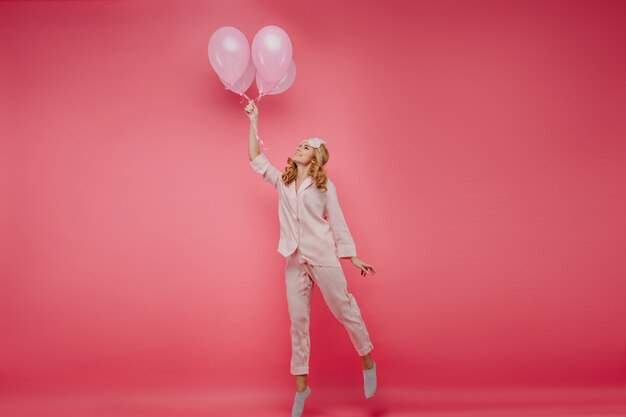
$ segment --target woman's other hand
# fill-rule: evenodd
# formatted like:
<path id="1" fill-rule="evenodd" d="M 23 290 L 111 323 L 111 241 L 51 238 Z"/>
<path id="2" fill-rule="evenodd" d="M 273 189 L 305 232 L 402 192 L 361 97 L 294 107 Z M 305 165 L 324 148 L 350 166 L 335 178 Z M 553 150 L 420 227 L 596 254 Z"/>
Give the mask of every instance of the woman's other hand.
<path id="1" fill-rule="evenodd" d="M 253 100 L 250 100 L 247 105 L 245 109 L 245 111 L 248 116 L 249 117 L 254 118 L 255 121 L 258 120 L 258 109 Z"/>
<path id="2" fill-rule="evenodd" d="M 371 270 L 373 276 L 376 272 L 374 266 L 364 262 L 357 257 L 351 257 L 351 260 L 352 264 L 361 270 L 361 274 L 362 276 L 366 276 L 369 271 Z"/>

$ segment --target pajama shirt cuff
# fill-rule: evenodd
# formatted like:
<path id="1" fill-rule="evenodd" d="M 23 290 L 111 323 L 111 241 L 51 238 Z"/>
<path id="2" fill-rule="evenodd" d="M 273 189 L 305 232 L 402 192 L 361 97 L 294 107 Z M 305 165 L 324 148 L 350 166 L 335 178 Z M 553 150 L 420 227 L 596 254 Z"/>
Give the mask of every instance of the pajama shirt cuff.
<path id="1" fill-rule="evenodd" d="M 262 174 L 267 168 L 270 164 L 269 159 L 262 153 L 261 153 L 251 161 L 250 160 L 250 164 L 252 168 L 255 172 L 260 173 Z"/>

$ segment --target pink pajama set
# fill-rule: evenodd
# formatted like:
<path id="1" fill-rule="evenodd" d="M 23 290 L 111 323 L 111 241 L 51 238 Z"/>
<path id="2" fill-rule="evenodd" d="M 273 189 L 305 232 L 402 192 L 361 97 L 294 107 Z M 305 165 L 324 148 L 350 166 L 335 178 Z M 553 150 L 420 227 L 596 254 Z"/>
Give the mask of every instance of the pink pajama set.
<path id="1" fill-rule="evenodd" d="M 310 341 L 309 332 L 311 295 L 314 284 L 318 285 L 325 301 L 332 313 L 345 328 L 357 353 L 362 356 L 374 349 L 354 296 L 348 292 L 346 279 L 338 258 L 356 256 L 356 247 L 348 228 L 339 204 L 335 187 L 331 180 L 327 179 L 327 192 L 317 189 L 311 176 L 307 177 L 296 192 L 295 180 L 286 186 L 281 179 L 282 172 L 272 165 L 265 154 L 261 153 L 250 162 L 254 171 L 262 175 L 263 179 L 273 185 L 278 191 L 278 210 L 280 226 L 280 236 L 278 250 L 286 259 L 285 276 L 287 301 L 291 324 L 290 328 L 292 347 L 290 373 L 294 375 L 309 374 Z"/>

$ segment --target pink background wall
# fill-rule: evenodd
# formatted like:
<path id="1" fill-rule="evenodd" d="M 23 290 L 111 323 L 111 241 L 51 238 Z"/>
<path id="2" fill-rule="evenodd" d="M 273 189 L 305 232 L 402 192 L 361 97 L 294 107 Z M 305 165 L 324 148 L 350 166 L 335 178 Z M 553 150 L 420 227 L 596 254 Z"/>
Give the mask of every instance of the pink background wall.
<path id="1" fill-rule="evenodd" d="M 0 2 L 0 340 L 0 386 L 1 390 L 76 386 L 175 385 L 238 386 L 247 382 L 291 386 L 289 324 L 284 289 L 284 258 L 277 252 L 278 226 L 275 192 L 250 169 L 247 151 L 248 122 L 238 95 L 225 90 L 209 64 L 206 49 L 211 33 L 222 25 L 239 27 L 251 42 L 257 30 L 270 23 L 283 27 L 291 36 L 298 73 L 294 85 L 283 94 L 265 97 L 259 104 L 261 135 L 270 148 L 266 155 L 280 168 L 302 138 L 315 135 L 327 140 L 331 155 L 328 167 L 361 258 L 377 267 L 377 275 L 363 278 L 350 263 L 342 260 L 351 292 L 355 295 L 371 334 L 381 383 L 427 385 L 617 383 L 626 381 L 626 130 L 625 5 L 621 2 L 501 2 L 497 1 L 391 2 L 141 2 L 104 1 L 98 2 Z M 313 298 L 311 378 L 325 384 L 360 383 L 360 365 L 347 335 L 315 291 Z"/>

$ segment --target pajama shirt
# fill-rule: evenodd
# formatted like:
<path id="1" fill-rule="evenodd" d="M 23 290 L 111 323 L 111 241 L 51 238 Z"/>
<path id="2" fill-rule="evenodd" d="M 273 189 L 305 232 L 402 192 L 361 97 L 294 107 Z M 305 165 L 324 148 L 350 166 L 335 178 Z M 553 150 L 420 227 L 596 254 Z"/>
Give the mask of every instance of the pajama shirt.
<path id="1" fill-rule="evenodd" d="M 335 317 L 346 329 L 356 351 L 361 357 L 374 348 L 354 296 L 348 292 L 346 279 L 338 258 L 356 256 L 356 247 L 339 204 L 335 187 L 331 180 L 327 178 L 326 193 L 315 186 L 313 178 L 309 176 L 304 180 L 296 192 L 296 180 L 286 186 L 281 179 L 282 173 L 269 160 L 265 154 L 261 153 L 249 163 L 253 170 L 258 173 L 278 191 L 278 208 L 280 231 L 278 250 L 286 259 L 285 272 L 287 302 L 291 323 L 292 356 L 290 366 L 290 373 L 294 375 L 308 374 L 310 350 L 309 325 L 310 321 L 310 303 L 313 286 L 317 284 L 327 305 Z"/>

